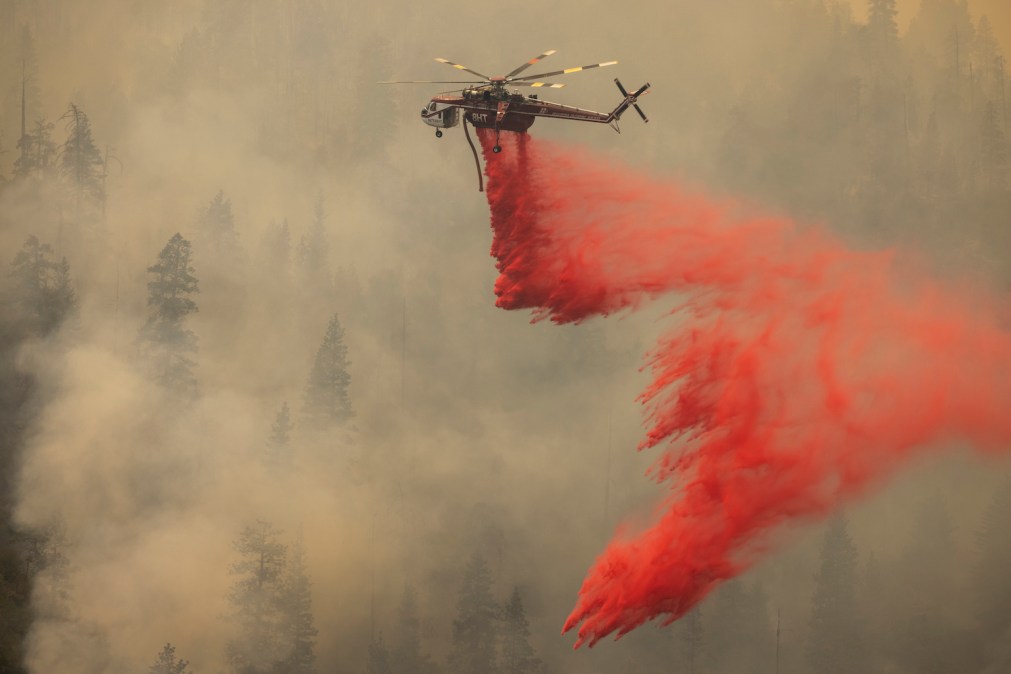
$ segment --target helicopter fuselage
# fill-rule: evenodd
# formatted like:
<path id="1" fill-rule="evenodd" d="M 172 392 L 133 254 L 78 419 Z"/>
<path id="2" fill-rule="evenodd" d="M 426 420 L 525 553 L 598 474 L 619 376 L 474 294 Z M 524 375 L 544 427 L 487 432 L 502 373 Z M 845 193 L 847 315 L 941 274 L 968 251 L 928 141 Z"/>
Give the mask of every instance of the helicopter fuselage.
<path id="1" fill-rule="evenodd" d="M 459 111 L 463 111 L 466 120 L 476 127 L 518 132 L 525 132 L 531 127 L 537 117 L 547 117 L 601 123 L 611 123 L 615 115 L 539 100 L 536 95 L 527 96 L 507 89 L 503 86 L 493 85 L 466 89 L 457 94 L 441 94 L 433 97 L 426 108 L 420 112 L 424 123 L 437 128 L 448 128 L 459 124 Z"/>

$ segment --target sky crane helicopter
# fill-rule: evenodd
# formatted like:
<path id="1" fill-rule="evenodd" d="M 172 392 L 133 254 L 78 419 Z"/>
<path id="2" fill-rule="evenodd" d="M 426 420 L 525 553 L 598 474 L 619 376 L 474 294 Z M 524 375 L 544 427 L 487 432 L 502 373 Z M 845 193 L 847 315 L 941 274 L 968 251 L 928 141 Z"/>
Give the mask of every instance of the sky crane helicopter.
<path id="1" fill-rule="evenodd" d="M 537 117 L 542 117 L 607 124 L 620 133 L 618 122 L 628 107 L 633 107 L 645 123 L 648 119 L 637 103 L 638 98 L 648 92 L 651 86 L 648 82 L 632 92 L 628 92 L 616 77 L 614 82 L 624 98 L 612 111 L 606 113 L 540 100 L 537 94 L 526 95 L 507 87 L 562 88 L 566 84 L 545 82 L 547 78 L 618 64 L 616 60 L 532 75 L 520 75 L 529 67 L 554 54 L 557 50 L 548 50 L 504 75 L 491 77 L 441 57 L 434 60 L 482 79 L 468 81 L 384 81 L 379 84 L 461 84 L 463 88 L 436 94 L 421 112 L 422 121 L 436 129 L 435 136 L 442 137 L 444 129 L 456 126 L 463 116 L 465 134 L 477 161 L 477 153 L 467 129 L 466 121 L 478 128 L 494 129 L 496 138 L 493 153 L 500 153 L 499 131 L 527 132 Z M 479 181 L 481 176 L 478 162 Z"/>

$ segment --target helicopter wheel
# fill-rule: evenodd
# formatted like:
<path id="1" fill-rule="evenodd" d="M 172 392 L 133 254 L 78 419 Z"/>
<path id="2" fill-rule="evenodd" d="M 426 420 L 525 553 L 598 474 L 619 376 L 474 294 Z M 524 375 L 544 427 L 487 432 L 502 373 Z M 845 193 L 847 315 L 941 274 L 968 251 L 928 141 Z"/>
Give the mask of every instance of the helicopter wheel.
<path id="1" fill-rule="evenodd" d="M 442 133 L 441 129 L 437 129 L 435 133 L 435 134 L 437 138 L 441 138 L 443 135 L 443 131 Z"/>
<path id="2" fill-rule="evenodd" d="M 492 148 L 494 154 L 495 153 L 500 153 L 502 149 L 501 146 L 497 145 L 496 145 Z"/>

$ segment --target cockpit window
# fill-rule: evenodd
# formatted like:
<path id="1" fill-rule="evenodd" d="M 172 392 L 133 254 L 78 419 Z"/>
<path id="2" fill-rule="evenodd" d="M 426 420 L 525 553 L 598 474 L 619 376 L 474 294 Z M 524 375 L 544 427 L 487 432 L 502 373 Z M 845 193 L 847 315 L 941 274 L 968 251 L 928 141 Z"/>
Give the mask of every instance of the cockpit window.
<path id="1" fill-rule="evenodd" d="M 434 101 L 429 103 L 428 108 L 429 111 L 435 111 L 436 109 L 436 104 Z"/>

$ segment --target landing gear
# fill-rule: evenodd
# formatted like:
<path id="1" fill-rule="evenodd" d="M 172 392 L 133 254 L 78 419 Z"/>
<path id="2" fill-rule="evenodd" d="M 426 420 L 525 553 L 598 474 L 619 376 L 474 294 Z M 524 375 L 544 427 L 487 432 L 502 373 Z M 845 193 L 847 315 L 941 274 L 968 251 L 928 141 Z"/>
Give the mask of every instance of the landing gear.
<path id="1" fill-rule="evenodd" d="M 441 138 L 443 135 L 443 133 L 441 129 L 436 129 L 435 134 L 437 138 Z"/>
<path id="2" fill-rule="evenodd" d="M 501 146 L 497 145 L 494 145 L 492 149 L 493 153 L 500 153 L 502 149 Z"/>

